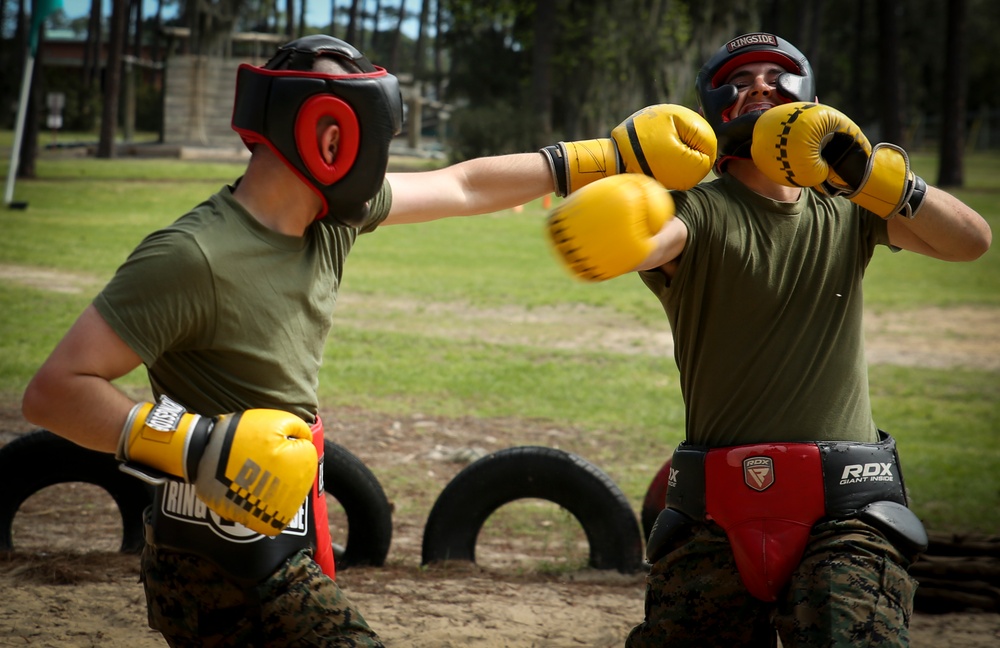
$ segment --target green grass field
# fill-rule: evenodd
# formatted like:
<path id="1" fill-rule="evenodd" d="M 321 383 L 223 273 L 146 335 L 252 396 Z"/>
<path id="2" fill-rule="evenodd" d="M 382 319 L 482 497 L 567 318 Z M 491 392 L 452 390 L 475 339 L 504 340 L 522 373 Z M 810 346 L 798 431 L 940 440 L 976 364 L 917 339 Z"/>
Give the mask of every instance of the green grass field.
<path id="1" fill-rule="evenodd" d="M 633 275 L 592 286 L 572 280 L 554 261 L 540 233 L 544 213 L 537 201 L 518 213 L 511 211 L 469 219 L 450 219 L 413 227 L 386 227 L 362 239 L 348 264 L 342 292 L 377 310 L 379 304 L 407 304 L 407 308 L 385 308 L 378 327 L 347 298 L 329 341 L 321 381 L 323 407 L 353 406 L 402 415 L 415 412 L 444 416 L 511 417 L 546 421 L 593 437 L 587 457 L 610 474 L 634 502 L 640 502 L 652 475 L 683 435 L 683 412 L 673 359 L 596 348 L 554 349 L 525 340 L 496 341 L 471 335 L 441 335 L 432 304 L 447 304 L 452 311 L 483 314 L 583 309 L 610 314 L 640 326 L 667 330 L 660 306 Z M 171 221 L 241 172 L 242 164 L 143 159 L 43 158 L 38 163 L 38 179 L 17 181 L 15 198 L 30 203 L 26 210 L 0 210 L 0 401 L 16 405 L 29 378 L 76 316 L 146 233 Z M 876 422 L 897 436 L 915 509 L 931 529 L 998 533 L 1000 523 L 1000 373 L 980 370 L 915 368 L 876 364 L 870 371 Z M 995 249 L 971 264 L 950 264 L 879 249 L 866 278 L 867 307 L 885 314 L 931 306 L 976 306 L 1000 312 L 1000 258 Z M 967 186 L 955 193 L 987 217 L 995 232 L 1000 226 L 1000 155 L 974 155 L 966 161 Z M 914 155 L 915 170 L 931 180 L 937 176 L 931 156 Z M 138 371 L 122 380 L 125 386 L 144 386 L 144 375 Z M 55 278 L 26 279 L 28 271 L 59 271 Z M 570 320 L 574 328 L 592 325 L 585 316 Z M 6 156 L 0 168 L 6 178 Z"/>

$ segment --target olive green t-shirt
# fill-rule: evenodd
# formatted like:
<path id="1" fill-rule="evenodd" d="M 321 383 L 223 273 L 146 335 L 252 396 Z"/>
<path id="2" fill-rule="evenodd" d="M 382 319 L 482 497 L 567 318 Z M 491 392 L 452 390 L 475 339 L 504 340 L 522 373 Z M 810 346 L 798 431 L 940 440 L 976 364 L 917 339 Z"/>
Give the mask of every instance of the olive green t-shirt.
<path id="1" fill-rule="evenodd" d="M 714 181 L 674 195 L 678 217 L 689 228 L 687 241 L 672 280 L 659 270 L 640 273 L 644 282 L 659 298 L 670 322 L 686 413 L 686 438 L 692 444 L 716 447 L 760 442 L 834 440 L 876 441 L 876 429 L 871 412 L 862 323 L 863 307 L 862 278 L 877 244 L 888 245 L 886 221 L 842 198 L 833 199 L 807 188 L 796 203 L 784 203 L 761 197 L 727 174 Z"/>
<path id="2" fill-rule="evenodd" d="M 373 230 L 387 216 L 392 197 L 387 182 L 373 201 L 367 221 L 361 229 L 338 226 L 326 219 L 313 223 L 302 238 L 272 232 L 253 218 L 232 196 L 232 187 L 226 187 L 170 225 L 145 237 L 93 302 L 99 313 L 145 364 L 155 396 L 166 394 L 193 411 L 208 416 L 251 408 L 282 408 L 312 422 L 318 410 L 318 377 L 346 257 L 360 233 Z"/>

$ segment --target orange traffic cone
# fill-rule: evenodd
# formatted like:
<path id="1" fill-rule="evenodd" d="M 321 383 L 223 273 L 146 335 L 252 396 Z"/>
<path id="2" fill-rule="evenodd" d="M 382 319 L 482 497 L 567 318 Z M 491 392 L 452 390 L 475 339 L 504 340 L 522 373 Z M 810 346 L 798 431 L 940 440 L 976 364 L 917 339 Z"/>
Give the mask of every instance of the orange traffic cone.
<path id="1" fill-rule="evenodd" d="M 552 198 L 551 194 L 546 194 L 542 199 L 542 208 L 547 209 L 551 208 Z"/>

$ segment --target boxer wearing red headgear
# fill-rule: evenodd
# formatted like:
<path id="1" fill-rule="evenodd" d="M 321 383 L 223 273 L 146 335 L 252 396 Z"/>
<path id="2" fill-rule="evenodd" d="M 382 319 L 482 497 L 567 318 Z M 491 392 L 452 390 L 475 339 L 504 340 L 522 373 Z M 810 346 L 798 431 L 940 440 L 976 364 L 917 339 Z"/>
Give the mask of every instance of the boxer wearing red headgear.
<path id="1" fill-rule="evenodd" d="M 369 202 L 380 189 L 387 167 L 390 141 L 402 128 L 402 106 L 397 79 L 381 67 L 375 66 L 357 49 L 341 40 L 326 35 L 313 35 L 285 44 L 262 68 L 244 64 L 239 67 L 232 125 L 248 147 L 262 142 L 319 195 L 324 204 L 316 218 L 329 217 L 345 225 L 359 228 L 367 214 Z M 333 119 L 340 128 L 340 139 L 336 155 L 332 163 L 325 160 L 315 141 L 315 125 L 323 118 Z M 324 58 L 348 69 L 349 73 L 329 73 L 316 68 Z"/>
<path id="2" fill-rule="evenodd" d="M 549 164 L 537 152 L 478 159 L 428 172 L 386 174 L 389 142 L 400 126 L 399 92 L 395 79 L 344 42 L 317 35 L 286 44 L 264 67 L 242 66 L 232 124 L 253 150 L 244 174 L 169 225 L 146 236 L 68 332 L 27 387 L 22 408 L 27 419 L 85 446 L 117 455 L 130 473 L 158 483 L 141 564 L 149 622 L 172 645 L 251 645 L 382 646 L 377 635 L 336 583 L 320 468 L 323 448 L 318 390 L 322 367 L 336 380 L 336 361 L 325 352 L 346 258 L 361 235 L 384 225 L 500 211 L 535 199 L 554 190 Z M 135 402 L 112 381 L 145 364 L 156 403 Z"/>

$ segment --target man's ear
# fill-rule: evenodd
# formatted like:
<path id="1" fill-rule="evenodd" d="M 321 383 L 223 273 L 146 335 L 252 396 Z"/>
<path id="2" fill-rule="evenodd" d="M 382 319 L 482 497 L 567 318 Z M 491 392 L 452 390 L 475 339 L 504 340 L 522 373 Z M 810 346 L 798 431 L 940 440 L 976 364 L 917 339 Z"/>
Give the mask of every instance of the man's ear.
<path id="1" fill-rule="evenodd" d="M 327 165 L 332 165 L 337 153 L 340 142 L 340 127 L 334 122 L 318 128 L 319 148 L 321 156 Z"/>

